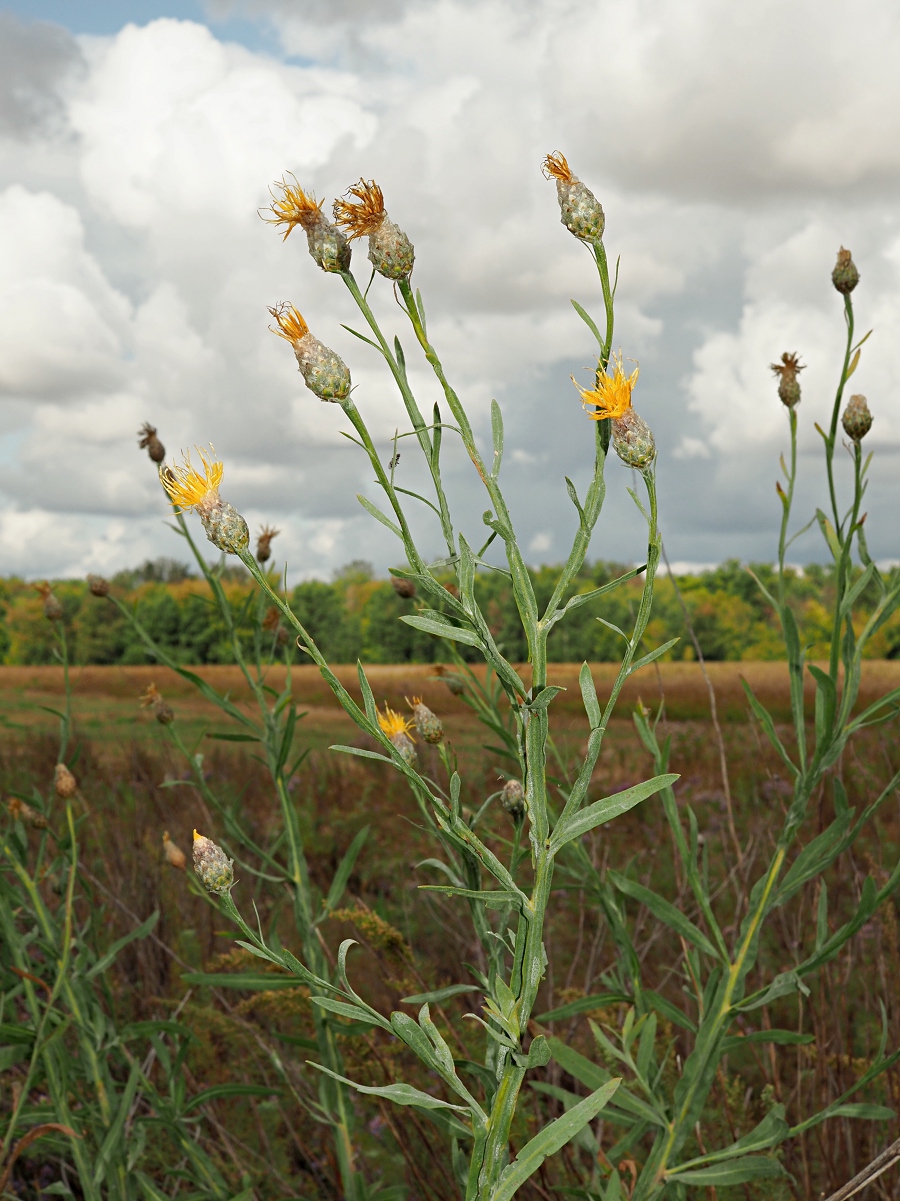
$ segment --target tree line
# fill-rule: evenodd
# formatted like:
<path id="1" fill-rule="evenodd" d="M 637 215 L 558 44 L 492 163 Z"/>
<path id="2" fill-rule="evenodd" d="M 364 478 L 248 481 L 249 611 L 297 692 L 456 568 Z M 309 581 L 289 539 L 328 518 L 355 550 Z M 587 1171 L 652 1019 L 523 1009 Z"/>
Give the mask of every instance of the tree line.
<path id="1" fill-rule="evenodd" d="M 694 637 L 708 660 L 772 660 L 784 657 L 776 617 L 758 584 L 773 585 L 772 566 L 728 561 L 715 569 L 658 580 L 647 646 L 681 638 L 666 659 L 695 659 Z M 403 663 L 439 661 L 447 657 L 444 644 L 398 620 L 415 612 L 420 599 L 401 594 L 391 579 L 378 579 L 369 564 L 356 561 L 338 571 L 331 582 L 308 580 L 288 590 L 292 607 L 331 662 Z M 184 564 L 161 558 L 112 576 L 108 584 L 128 603 L 152 638 L 183 664 L 229 663 L 234 658 L 222 617 L 211 603 L 208 586 Z M 141 664 L 153 661 L 129 625 L 109 604 L 91 594 L 87 582 L 70 579 L 52 582 L 53 593 L 59 602 L 73 661 L 80 664 Z M 640 588 L 639 576 L 576 610 L 550 634 L 549 651 L 551 661 L 614 661 L 621 636 L 614 627 L 629 628 Z M 35 584 L 16 578 L 0 579 L 0 663 L 53 664 L 54 632 L 45 615 L 43 599 Z M 814 565 L 788 573 L 788 596 L 811 658 L 826 657 L 831 633 L 827 605 L 834 581 L 829 567 Z M 511 661 L 527 658 L 508 577 L 500 571 L 481 571 L 476 582 L 479 598 L 495 638 Z M 221 575 L 236 621 L 251 645 L 254 622 L 268 615 L 257 611 L 258 600 L 245 569 L 227 566 Z M 624 574 L 626 567 L 600 560 L 582 568 L 571 592 L 587 592 Z M 868 648 L 870 657 L 891 659 L 900 655 L 900 617 L 899 613 L 880 630 Z M 558 569 L 540 566 L 531 572 L 539 604 L 548 601 Z M 274 641 L 283 638 L 272 613 L 267 624 Z"/>

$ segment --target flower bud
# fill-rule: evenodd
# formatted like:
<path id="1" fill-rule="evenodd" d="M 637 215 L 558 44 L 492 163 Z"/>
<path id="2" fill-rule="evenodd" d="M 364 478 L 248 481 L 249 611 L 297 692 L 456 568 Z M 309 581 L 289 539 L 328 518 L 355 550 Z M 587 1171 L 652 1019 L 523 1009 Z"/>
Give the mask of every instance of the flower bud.
<path id="1" fill-rule="evenodd" d="M 501 792 L 501 806 L 515 822 L 521 821 L 526 814 L 525 794 L 521 783 L 515 779 L 508 779 Z"/>
<path id="2" fill-rule="evenodd" d="M 203 451 L 198 449 L 203 471 L 191 465 L 189 454 L 184 453 L 182 465 L 173 468 L 163 465 L 160 469 L 160 479 L 172 503 L 182 509 L 196 509 L 208 538 L 218 549 L 228 553 L 238 554 L 249 546 L 249 530 L 246 522 L 234 507 L 220 497 L 218 489 L 223 475 L 223 465 L 209 458 Z"/>
<path id="3" fill-rule="evenodd" d="M 851 397 L 845 409 L 841 419 L 844 430 L 849 438 L 858 445 L 872 427 L 873 418 L 867 404 L 865 396 L 858 394 Z"/>
<path id="4" fill-rule="evenodd" d="M 771 368 L 778 378 L 778 395 L 784 405 L 791 410 L 800 402 L 801 394 L 798 373 L 806 368 L 799 363 L 799 356 L 795 353 L 785 352 L 782 356 L 782 361 L 778 364 L 771 364 Z"/>
<path id="5" fill-rule="evenodd" d="M 221 895 L 229 893 L 234 884 L 233 859 L 229 859 L 221 848 L 211 840 L 201 835 L 194 829 L 193 836 L 193 863 L 195 871 L 204 887 L 211 893 Z"/>
<path id="6" fill-rule="evenodd" d="M 403 599 L 411 599 L 415 597 L 416 593 L 416 589 L 415 584 L 411 580 L 399 577 L 391 577 L 391 584 L 397 596 Z"/>
<path id="7" fill-rule="evenodd" d="M 64 763 L 58 763 L 55 768 L 54 777 L 54 786 L 56 794 L 60 799 L 68 800 L 77 792 L 77 782 L 74 776 L 69 769 Z"/>
<path id="8" fill-rule="evenodd" d="M 163 850 L 166 861 L 174 868 L 181 870 L 186 870 L 186 865 L 187 861 L 184 853 L 171 839 L 168 831 L 164 831 L 162 838 Z"/>
<path id="9" fill-rule="evenodd" d="M 273 331 L 290 342 L 294 350 L 300 371 L 308 388 L 322 400 L 340 402 L 349 395 L 351 384 L 350 372 L 338 354 L 327 347 L 310 333 L 305 321 L 296 308 L 283 303 L 269 309 L 279 328 Z"/>
<path id="10" fill-rule="evenodd" d="M 7 809 L 12 819 L 21 821 L 25 825 L 40 829 L 48 828 L 48 821 L 44 815 L 17 797 L 10 797 L 7 803 Z"/>
<path id="11" fill-rule="evenodd" d="M 837 261 L 832 273 L 832 282 L 837 291 L 845 296 L 853 292 L 859 281 L 860 274 L 852 259 L 851 252 L 841 247 L 838 253 Z"/>
<path id="12" fill-rule="evenodd" d="M 543 172 L 546 178 L 553 178 L 556 182 L 558 201 L 561 213 L 561 221 L 570 232 L 582 241 L 593 244 L 601 241 L 605 226 L 605 216 L 601 205 L 590 190 L 571 171 L 564 155 L 556 151 L 544 159 Z"/>
<path id="13" fill-rule="evenodd" d="M 424 704 L 421 697 L 413 697 L 412 702 L 406 701 L 411 705 L 417 732 L 424 741 L 431 744 L 439 744 L 443 739 L 443 729 L 442 722 L 432 710 Z"/>
<path id="14" fill-rule="evenodd" d="M 374 182 L 362 180 L 347 190 L 346 196 L 354 199 L 335 200 L 334 215 L 337 222 L 349 231 L 349 240 L 362 236 L 369 236 L 368 258 L 377 272 L 384 277 L 393 280 L 408 279 L 414 264 L 414 247 L 405 233 L 388 218 L 384 205 L 382 189 Z"/>
<path id="15" fill-rule="evenodd" d="M 291 185 L 283 179 L 274 186 L 282 192 L 280 196 L 273 195 L 273 203 L 267 211 L 272 213 L 272 217 L 263 217 L 268 223 L 287 226 L 284 236 L 285 240 L 298 224 L 306 233 L 309 253 L 320 268 L 327 272 L 342 272 L 350 270 L 351 250 L 348 240 L 337 226 L 328 221 L 312 193 L 308 193 L 294 181 Z"/>
<path id="16" fill-rule="evenodd" d="M 48 582 L 44 582 L 35 586 L 42 598 L 44 615 L 48 620 L 56 622 L 61 620 L 63 616 L 63 609 L 60 602 L 53 592 Z"/>
<path id="17" fill-rule="evenodd" d="M 145 422 L 138 432 L 139 442 L 139 448 L 146 449 L 150 460 L 157 464 L 161 464 L 165 457 L 165 447 L 158 438 L 156 428 Z"/>
<path id="18" fill-rule="evenodd" d="M 88 574 L 87 581 L 90 593 L 94 596 L 102 598 L 108 596 L 110 589 L 109 582 L 104 578 L 94 574 Z"/>
<path id="19" fill-rule="evenodd" d="M 256 558 L 259 563 L 263 564 L 268 561 L 271 555 L 271 541 L 281 532 L 273 527 L 266 525 L 261 528 L 257 538 Z"/>
<path id="20" fill-rule="evenodd" d="M 141 708 L 151 708 L 157 721 L 161 724 L 166 725 L 173 723 L 175 715 L 170 705 L 166 702 L 154 683 L 151 682 L 141 696 L 140 703 Z"/>

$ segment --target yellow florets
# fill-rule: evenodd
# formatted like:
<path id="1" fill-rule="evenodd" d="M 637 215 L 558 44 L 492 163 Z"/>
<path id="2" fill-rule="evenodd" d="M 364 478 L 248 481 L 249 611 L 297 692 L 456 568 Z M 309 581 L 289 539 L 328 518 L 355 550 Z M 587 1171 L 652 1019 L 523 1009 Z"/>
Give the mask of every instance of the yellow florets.
<path id="1" fill-rule="evenodd" d="M 639 373 L 637 367 L 629 377 L 624 374 L 621 352 L 618 356 L 613 356 L 614 372 L 611 376 L 606 371 L 598 372 L 595 389 L 585 390 L 572 378 L 581 395 L 583 404 L 597 406 L 594 411 L 589 411 L 588 415 L 592 420 L 621 419 L 631 408 L 631 395 Z"/>
<path id="2" fill-rule="evenodd" d="M 189 452 L 184 452 L 182 465 L 164 468 L 160 474 L 163 485 L 173 504 L 182 509 L 188 509 L 202 505 L 217 496 L 223 475 L 224 467 L 199 448 L 196 448 L 202 464 L 202 471 L 191 464 Z"/>
<path id="3" fill-rule="evenodd" d="M 271 331 L 293 344 L 300 341 L 309 334 L 309 329 L 303 317 L 295 307 L 284 301 L 268 309 L 279 327 Z"/>
<path id="4" fill-rule="evenodd" d="M 560 152 L 552 152 L 546 156 L 542 166 L 542 170 L 546 178 L 560 180 L 565 183 L 572 183 L 575 178 L 564 155 Z"/>
<path id="5" fill-rule="evenodd" d="M 375 233 L 384 221 L 386 215 L 382 190 L 373 180 L 367 181 L 360 179 L 358 183 L 348 189 L 346 196 L 355 198 L 354 200 L 340 199 L 334 202 L 333 210 L 335 221 L 346 229 L 350 240 Z"/>
<path id="6" fill-rule="evenodd" d="M 414 724 L 402 715 L 392 710 L 386 703 L 383 713 L 378 712 L 378 723 L 383 733 L 391 740 L 400 734 L 409 736 Z"/>
<path id="7" fill-rule="evenodd" d="M 263 212 L 273 214 L 262 218 L 269 223 L 287 226 L 284 236 L 285 240 L 298 224 L 306 230 L 313 228 L 322 220 L 321 202 L 317 203 L 312 193 L 307 194 L 296 181 L 289 183 L 284 178 L 273 186 L 280 194 L 270 191 L 273 197 L 273 204 Z"/>

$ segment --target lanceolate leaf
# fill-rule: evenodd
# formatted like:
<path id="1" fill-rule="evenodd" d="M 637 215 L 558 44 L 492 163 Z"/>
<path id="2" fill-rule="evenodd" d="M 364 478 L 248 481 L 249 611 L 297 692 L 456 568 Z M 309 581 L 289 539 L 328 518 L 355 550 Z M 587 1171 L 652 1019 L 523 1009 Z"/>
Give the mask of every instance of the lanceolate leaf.
<path id="1" fill-rule="evenodd" d="M 669 786 L 679 779 L 679 775 L 671 773 L 655 777 L 638 785 L 591 804 L 556 826 L 550 840 L 551 852 L 555 853 L 568 842 L 579 837 L 600 825 L 625 812 L 650 796 Z"/>
<path id="2" fill-rule="evenodd" d="M 308 1061 L 309 1065 L 364 1094 L 381 1097 L 400 1105 L 408 1105 L 422 1109 L 448 1109 L 463 1113 L 469 1113 L 468 1107 L 456 1105 L 446 1102 L 405 1083 L 396 1083 L 384 1086 L 364 1086 L 340 1075 L 314 1062 Z"/>
<path id="3" fill-rule="evenodd" d="M 750 1180 L 784 1175 L 784 1169 L 776 1159 L 765 1156 L 749 1156 L 734 1163 L 725 1163 L 703 1168 L 668 1174 L 668 1180 L 682 1183 L 713 1187 L 739 1184 Z"/>
<path id="4" fill-rule="evenodd" d="M 699 949 L 713 958 L 717 958 L 717 952 L 707 937 L 683 914 L 669 902 L 657 894 L 611 869 L 607 875 L 618 890 L 645 905 L 653 915 Z"/>
<path id="5" fill-rule="evenodd" d="M 620 1083 L 620 1078 L 614 1078 L 547 1126 L 524 1146 L 515 1159 L 502 1173 L 492 1197 L 492 1201 L 509 1201 L 521 1185 L 540 1168 L 546 1158 L 559 1150 L 582 1130 L 586 1124 L 594 1119 L 615 1093 Z"/>

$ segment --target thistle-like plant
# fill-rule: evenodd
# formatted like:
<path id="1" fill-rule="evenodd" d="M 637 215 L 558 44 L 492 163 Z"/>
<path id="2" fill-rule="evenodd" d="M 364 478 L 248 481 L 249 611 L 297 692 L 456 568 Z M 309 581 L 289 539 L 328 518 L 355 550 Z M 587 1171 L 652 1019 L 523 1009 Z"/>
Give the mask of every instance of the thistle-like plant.
<path id="1" fill-rule="evenodd" d="M 216 464 L 161 469 L 161 480 L 178 509 L 196 508 L 213 543 L 239 556 L 332 688 L 339 703 L 380 749 L 334 748 L 391 764 L 405 777 L 444 855 L 437 865 L 449 881 L 427 886 L 467 905 L 488 966 L 473 981 L 485 998 L 481 1015 L 471 1015 L 484 1027 L 484 1064 L 476 1085 L 464 1079 L 424 997 L 416 1020 L 401 1011 L 384 1016 L 355 991 L 346 972 L 350 940 L 339 948 L 337 980 L 286 950 L 275 949 L 243 920 L 229 889 L 219 898 L 222 909 L 242 929 L 245 947 L 295 973 L 312 990 L 318 1011 L 377 1026 L 406 1043 L 445 1087 L 441 1098 L 399 1081 L 381 1087 L 353 1085 L 326 1063 L 315 1065 L 345 1085 L 427 1111 L 448 1133 L 448 1156 L 468 1201 L 508 1198 L 555 1152 L 583 1130 L 616 1093 L 618 1079 L 607 1080 L 536 1134 L 510 1162 L 508 1138 L 526 1074 L 549 1061 L 549 1043 L 528 1030 L 545 967 L 544 928 L 556 862 L 586 834 L 675 782 L 667 771 L 612 796 L 591 798 L 591 780 L 613 710 L 627 676 L 666 652 L 670 643 L 641 656 L 660 551 L 652 433 L 631 405 L 636 373 L 626 377 L 621 358 L 613 359 L 614 295 L 603 238 L 605 217 L 598 201 L 558 153 L 547 158 L 544 172 L 555 181 L 563 224 L 588 250 L 598 271 L 605 313 L 603 332 L 579 304 L 574 307 L 598 342 L 595 382 L 581 396 L 592 425 L 593 476 L 583 498 L 568 478 L 565 483 L 577 518 L 572 547 L 545 608 L 540 609 L 501 484 L 504 435 L 500 406 L 491 402 L 491 452 L 483 453 L 465 406 L 451 384 L 428 334 L 423 296 L 411 286 L 414 246 L 386 212 L 380 187 L 362 180 L 334 205 L 336 224 L 329 222 L 309 192 L 294 183 L 281 183 L 268 218 L 275 224 L 306 231 L 311 256 L 323 270 L 340 277 L 369 329 L 354 333 L 383 361 L 397 385 L 410 427 L 398 436 L 415 438 L 431 479 L 430 498 L 400 488 L 369 433 L 363 398 L 358 408 L 345 364 L 313 335 L 298 311 L 286 305 L 272 307 L 276 331 L 291 344 L 306 384 L 321 400 L 339 404 L 382 489 L 387 511 L 360 497 L 369 514 L 395 534 L 408 565 L 392 574 L 413 584 L 425 603 L 404 621 L 447 642 L 472 648 L 483 658 L 504 700 L 520 790 L 506 802 L 527 850 L 517 837 L 506 863 L 489 847 L 462 806 L 464 782 L 445 753 L 446 779 L 432 780 L 419 765 L 393 715 L 379 713 L 363 667 L 357 668 L 362 705 L 344 688 L 280 592 L 249 552 L 239 517 L 218 495 L 221 473 Z M 591 732 L 577 779 L 564 791 L 549 789 L 547 765 L 553 697 L 560 691 L 547 680 L 547 637 L 566 614 L 642 573 L 645 581 L 631 632 L 621 631 L 624 650 L 615 684 L 602 705 L 586 664 L 579 681 Z M 646 500 L 631 493 L 648 526 L 646 563 L 603 587 L 572 595 L 572 585 L 585 560 L 606 493 L 604 473 L 610 444 L 623 462 L 639 472 Z M 389 341 L 349 266 L 349 247 L 358 237 L 367 237 L 373 273 L 391 281 L 420 351 L 438 379 L 444 398 L 426 419 L 410 384 L 406 356 L 398 336 Z M 530 679 L 502 654 L 478 601 L 477 575 L 497 569 L 509 575 L 528 650 Z M 459 437 L 487 498 L 482 539 L 456 529 L 441 473 L 441 446 L 446 436 Z M 447 552 L 429 563 L 413 537 L 407 509 L 411 501 L 434 516 Z M 496 541 L 502 550 L 502 565 L 492 564 L 484 556 Z M 444 587 L 448 569 L 456 574 L 454 593 Z M 521 869 L 526 855 L 531 868 L 527 885 Z"/>

